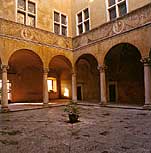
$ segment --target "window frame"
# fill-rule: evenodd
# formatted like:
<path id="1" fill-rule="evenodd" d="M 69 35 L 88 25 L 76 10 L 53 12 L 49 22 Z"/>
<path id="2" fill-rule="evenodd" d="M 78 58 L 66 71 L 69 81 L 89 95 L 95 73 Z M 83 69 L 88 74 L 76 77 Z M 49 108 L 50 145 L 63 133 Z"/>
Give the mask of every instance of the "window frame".
<path id="1" fill-rule="evenodd" d="M 47 84 L 48 86 L 50 85 L 48 84 L 48 80 L 51 80 L 52 81 L 52 89 L 49 90 L 49 87 L 48 87 L 48 92 L 55 92 L 56 93 L 58 90 L 57 88 L 59 88 L 57 87 L 57 78 L 56 77 L 47 77 Z M 55 84 L 55 85 L 54 85 Z M 55 86 L 55 87 L 54 87 Z"/>
<path id="2" fill-rule="evenodd" d="M 25 23 L 23 25 L 34 27 L 37 27 L 37 4 L 36 0 L 25 0 L 25 5 L 26 9 L 24 10 L 18 8 L 18 0 L 16 0 L 16 6 L 15 10 L 17 11 L 15 11 L 16 13 L 15 17 L 16 15 L 16 22 L 19 23 L 17 19 L 18 15 L 18 12 L 24 13 L 25 15 Z M 28 3 L 30 2 L 35 4 L 35 14 L 28 11 Z M 28 24 L 29 22 L 28 16 L 33 16 L 35 19 L 35 24 L 36 25 L 32 26 Z M 21 22 L 20 24 L 22 24 Z"/>
<path id="3" fill-rule="evenodd" d="M 126 14 L 129 12 L 128 7 L 129 9 L 128 4 L 128 0 L 120 0 L 122 1 L 115 0 L 115 4 L 110 6 L 109 5 L 109 0 L 106 0 L 106 7 L 107 17 L 107 21 L 111 21 L 116 19 L 122 16 L 119 15 L 119 5 L 125 2 L 126 3 L 126 7 L 127 13 Z M 111 10 L 113 8 L 115 7 L 116 13 L 116 18 L 112 19 L 110 19 L 110 15 L 109 10 Z"/>
<path id="4" fill-rule="evenodd" d="M 67 37 L 68 35 L 68 15 L 59 11 L 55 9 L 53 9 L 53 31 L 56 35 L 57 33 L 55 33 L 55 24 L 58 24 L 59 26 L 59 34 L 58 35 L 64 36 Z M 55 21 L 54 18 L 55 12 L 59 14 L 59 22 Z M 61 16 L 65 16 L 66 18 L 66 25 L 64 24 L 62 24 L 62 20 Z M 63 35 L 62 32 L 62 27 L 66 27 L 66 35 Z"/>
<path id="5" fill-rule="evenodd" d="M 85 8 L 84 8 L 76 13 L 76 34 L 79 35 L 83 34 L 83 33 L 87 32 L 91 30 L 91 26 L 90 13 L 90 9 L 91 8 L 87 7 Z M 90 18 L 84 19 L 85 15 L 84 17 L 84 12 L 87 8 L 88 9 L 89 17 Z M 78 20 L 78 16 L 81 12 L 82 14 L 82 22 L 79 23 Z M 89 22 L 89 29 L 90 30 L 86 31 L 85 25 L 85 22 L 89 21 L 87 22 Z M 79 27 L 78 29 L 79 25 L 82 25 L 82 28 L 83 32 L 81 33 L 79 33 Z"/>

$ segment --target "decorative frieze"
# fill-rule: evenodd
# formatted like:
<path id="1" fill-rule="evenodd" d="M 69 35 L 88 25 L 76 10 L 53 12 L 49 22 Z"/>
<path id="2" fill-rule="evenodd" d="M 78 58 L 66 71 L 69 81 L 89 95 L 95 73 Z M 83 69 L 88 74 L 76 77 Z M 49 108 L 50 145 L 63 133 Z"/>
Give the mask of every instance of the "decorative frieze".
<path id="1" fill-rule="evenodd" d="M 70 50 L 72 47 L 72 39 L 70 38 L 65 37 L 57 35 L 53 33 L 43 30 L 40 29 L 27 26 L 14 22 L 10 21 L 0 18 L 0 37 L 8 37 L 16 39 L 31 41 L 35 43 L 47 45 L 49 46 L 61 48 L 68 49 Z"/>
<path id="2" fill-rule="evenodd" d="M 151 4 L 149 4 L 144 7 L 138 9 L 122 17 L 121 17 L 114 21 L 109 22 L 104 24 L 99 27 L 92 30 L 88 33 L 84 34 L 73 39 L 73 46 L 74 48 L 78 48 L 92 43 L 97 42 L 102 40 L 116 35 L 119 34 L 135 29 L 142 26 L 150 23 L 151 25 Z"/>
<path id="3" fill-rule="evenodd" d="M 123 20 L 119 20 L 114 23 L 113 24 L 113 32 L 116 34 L 118 34 L 122 32 L 124 28 L 125 24 L 124 24 Z"/>
<path id="4" fill-rule="evenodd" d="M 28 40 L 32 40 L 33 39 L 33 35 L 31 31 L 29 29 L 25 28 L 21 30 L 21 37 Z"/>

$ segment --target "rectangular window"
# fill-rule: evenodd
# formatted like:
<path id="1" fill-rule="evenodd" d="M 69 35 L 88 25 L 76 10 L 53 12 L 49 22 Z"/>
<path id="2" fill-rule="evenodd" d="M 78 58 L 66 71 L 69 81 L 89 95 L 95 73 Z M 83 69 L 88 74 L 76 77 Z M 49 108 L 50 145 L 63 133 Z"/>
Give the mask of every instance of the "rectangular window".
<path id="1" fill-rule="evenodd" d="M 65 20 L 67 20 L 65 15 L 61 15 L 61 23 L 65 25 L 67 24 L 67 21 Z"/>
<path id="2" fill-rule="evenodd" d="M 19 12 L 18 10 L 17 19 L 18 23 L 25 24 L 25 13 Z"/>
<path id="3" fill-rule="evenodd" d="M 55 12 L 54 13 L 54 21 L 59 22 L 60 20 L 60 18 L 59 13 Z"/>
<path id="4" fill-rule="evenodd" d="M 108 1 L 109 5 L 110 6 L 111 6 L 115 4 L 115 0 L 110 0 Z"/>
<path id="5" fill-rule="evenodd" d="M 89 9 L 87 8 L 83 10 L 77 14 L 77 33 L 78 35 L 88 31 L 90 30 L 90 20 Z"/>
<path id="6" fill-rule="evenodd" d="M 67 27 L 68 29 L 67 24 L 68 26 L 67 21 L 67 16 L 59 12 L 54 11 L 54 33 L 59 34 L 57 35 L 62 35 L 67 36 L 67 29 L 68 31 Z"/>
<path id="7" fill-rule="evenodd" d="M 48 91 L 51 92 L 57 92 L 57 82 L 56 78 L 52 77 L 49 77 L 47 81 L 48 87 Z"/>
<path id="8" fill-rule="evenodd" d="M 60 33 L 60 25 L 55 23 L 54 26 L 54 32 L 59 35 Z"/>
<path id="9" fill-rule="evenodd" d="M 124 2 L 120 4 L 119 5 L 118 9 L 119 7 L 119 16 L 122 16 L 126 14 L 127 12 L 126 6 L 126 2 Z"/>
<path id="10" fill-rule="evenodd" d="M 29 25 L 33 27 L 37 26 L 36 25 L 36 8 L 35 3 L 28 0 L 18 0 L 17 3 L 18 1 L 17 6 L 17 22 L 21 23 L 22 24 Z"/>
<path id="11" fill-rule="evenodd" d="M 127 0 L 107 0 L 107 5 L 108 15 L 108 19 L 111 20 L 115 19 L 116 18 L 124 15 L 128 12 L 127 9 Z"/>
<path id="12" fill-rule="evenodd" d="M 25 8 L 26 4 L 25 6 L 25 0 L 19 0 L 18 3 L 18 8 L 24 10 L 25 10 L 26 6 Z"/>
<path id="13" fill-rule="evenodd" d="M 117 17 L 116 8 L 114 7 L 110 9 L 109 10 L 110 20 L 112 20 L 116 18 Z"/>
<path id="14" fill-rule="evenodd" d="M 29 2 L 28 3 L 28 12 L 35 14 L 35 3 Z"/>

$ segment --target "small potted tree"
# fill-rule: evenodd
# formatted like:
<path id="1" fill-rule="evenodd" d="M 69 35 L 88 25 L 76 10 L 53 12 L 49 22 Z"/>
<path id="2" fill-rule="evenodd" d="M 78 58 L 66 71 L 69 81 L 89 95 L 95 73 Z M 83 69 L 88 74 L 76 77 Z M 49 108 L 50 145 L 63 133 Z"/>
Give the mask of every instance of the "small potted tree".
<path id="1" fill-rule="evenodd" d="M 79 108 L 77 107 L 77 103 L 72 101 L 70 101 L 70 103 L 65 107 L 64 112 L 67 112 L 68 113 L 69 121 L 70 123 L 74 123 L 78 122 L 79 114 Z"/>

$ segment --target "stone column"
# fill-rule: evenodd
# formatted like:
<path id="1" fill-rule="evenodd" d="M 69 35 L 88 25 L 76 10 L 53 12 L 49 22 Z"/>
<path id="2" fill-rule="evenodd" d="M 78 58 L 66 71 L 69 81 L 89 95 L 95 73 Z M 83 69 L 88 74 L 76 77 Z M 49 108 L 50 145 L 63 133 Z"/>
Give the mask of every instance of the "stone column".
<path id="1" fill-rule="evenodd" d="M 43 75 L 43 102 L 44 106 L 48 106 L 49 99 L 48 92 L 48 85 L 47 81 L 48 75 L 48 68 L 44 68 Z"/>
<path id="2" fill-rule="evenodd" d="M 100 104 L 102 105 L 106 105 L 107 103 L 106 89 L 106 85 L 105 70 L 108 68 L 104 65 L 101 66 L 100 64 L 98 67 L 100 74 L 100 97 L 101 95 L 100 100 Z"/>
<path id="3" fill-rule="evenodd" d="M 145 94 L 145 103 L 144 107 L 149 108 L 151 108 L 151 59 L 149 58 L 144 58 L 141 60 L 144 64 L 144 80 Z"/>
<path id="4" fill-rule="evenodd" d="M 2 93 L 0 94 L 2 94 L 1 98 L 2 112 L 8 112 L 9 111 L 8 104 L 8 97 L 7 82 L 7 73 L 8 65 L 1 65 L 2 73 Z"/>
<path id="5" fill-rule="evenodd" d="M 72 73 L 72 100 L 76 102 L 77 100 L 77 90 L 76 77 L 76 73 Z"/>

